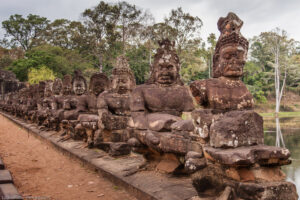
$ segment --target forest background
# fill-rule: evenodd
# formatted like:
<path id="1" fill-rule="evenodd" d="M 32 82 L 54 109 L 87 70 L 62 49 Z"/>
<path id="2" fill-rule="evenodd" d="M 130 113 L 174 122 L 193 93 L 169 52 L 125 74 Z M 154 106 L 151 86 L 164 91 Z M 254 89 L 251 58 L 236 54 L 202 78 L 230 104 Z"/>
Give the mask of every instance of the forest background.
<path id="1" fill-rule="evenodd" d="M 162 22 L 155 22 L 154 18 L 150 12 L 126 2 L 110 3 L 102 1 L 97 6 L 81 11 L 81 21 L 73 21 L 66 19 L 58 19 L 51 21 L 42 16 L 31 14 L 24 16 L 18 14 L 12 15 L 6 20 L 2 22 L 2 28 L 6 32 L 0 43 L 0 69 L 12 70 L 20 81 L 27 81 L 32 84 L 37 83 L 41 80 L 53 79 L 57 77 L 61 78 L 66 74 L 72 74 L 75 69 L 80 69 L 88 80 L 92 73 L 100 71 L 110 75 L 117 56 L 124 54 L 128 59 L 130 66 L 134 73 L 137 84 L 142 84 L 148 77 L 155 50 L 158 46 L 157 41 L 166 38 L 175 41 L 176 47 L 181 63 L 181 75 L 186 85 L 195 80 L 211 78 L 212 57 L 219 33 L 211 33 L 208 38 L 201 38 L 202 21 L 199 17 L 191 15 L 180 8 L 174 8 Z M 257 104 L 272 109 L 276 107 L 272 103 L 282 94 L 283 99 L 287 99 L 288 104 L 283 104 L 281 110 L 291 111 L 300 110 L 300 47 L 299 42 L 289 37 L 286 31 L 275 27 L 273 30 L 268 30 L 248 39 L 250 43 L 247 61 L 244 70 L 244 75 L 242 79 L 255 98 Z"/>

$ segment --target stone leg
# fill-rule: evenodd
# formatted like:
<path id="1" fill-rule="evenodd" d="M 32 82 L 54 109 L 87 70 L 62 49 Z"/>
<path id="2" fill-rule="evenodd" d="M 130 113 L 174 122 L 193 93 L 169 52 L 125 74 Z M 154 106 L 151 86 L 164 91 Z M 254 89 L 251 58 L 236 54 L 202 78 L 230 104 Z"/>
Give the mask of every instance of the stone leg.
<path id="1" fill-rule="evenodd" d="M 94 145 L 94 131 L 91 129 L 86 129 L 87 140 L 87 144 L 89 148 L 92 148 Z"/>
<path id="2" fill-rule="evenodd" d="M 73 139 L 79 140 L 82 139 L 87 139 L 85 138 L 86 132 L 86 131 L 84 127 L 81 127 L 83 126 L 79 123 L 80 124 L 76 124 L 75 127 L 74 134 L 75 132 Z"/>

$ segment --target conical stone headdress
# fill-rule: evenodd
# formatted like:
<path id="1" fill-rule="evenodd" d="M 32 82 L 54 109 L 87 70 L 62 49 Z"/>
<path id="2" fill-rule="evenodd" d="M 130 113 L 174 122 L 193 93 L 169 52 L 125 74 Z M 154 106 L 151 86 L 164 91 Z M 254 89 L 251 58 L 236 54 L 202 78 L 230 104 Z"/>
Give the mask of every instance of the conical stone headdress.
<path id="1" fill-rule="evenodd" d="M 223 72 L 222 66 L 221 66 L 219 61 L 220 57 L 220 50 L 225 47 L 230 46 L 238 46 L 244 50 L 246 55 L 247 53 L 249 44 L 246 38 L 241 35 L 240 30 L 243 24 L 243 21 L 235 14 L 231 12 L 225 17 L 226 18 L 222 17 L 218 20 L 218 28 L 221 33 L 216 45 L 215 52 L 213 56 L 213 77 L 216 78 L 222 76 Z"/>

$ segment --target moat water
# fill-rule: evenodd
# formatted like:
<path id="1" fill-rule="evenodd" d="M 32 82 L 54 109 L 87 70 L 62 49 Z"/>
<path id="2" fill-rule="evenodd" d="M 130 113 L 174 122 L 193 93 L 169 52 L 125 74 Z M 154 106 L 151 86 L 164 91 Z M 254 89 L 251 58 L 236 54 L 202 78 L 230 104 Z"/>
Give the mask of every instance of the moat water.
<path id="1" fill-rule="evenodd" d="M 280 118 L 280 124 L 284 142 L 285 143 L 285 147 L 289 149 L 291 153 L 292 164 L 287 166 L 283 166 L 282 168 L 286 175 L 288 181 L 292 182 L 296 185 L 297 189 L 298 195 L 300 194 L 300 118 Z M 269 119 L 265 119 L 264 125 L 265 135 L 265 144 L 275 146 L 276 142 L 276 125 L 274 117 Z"/>

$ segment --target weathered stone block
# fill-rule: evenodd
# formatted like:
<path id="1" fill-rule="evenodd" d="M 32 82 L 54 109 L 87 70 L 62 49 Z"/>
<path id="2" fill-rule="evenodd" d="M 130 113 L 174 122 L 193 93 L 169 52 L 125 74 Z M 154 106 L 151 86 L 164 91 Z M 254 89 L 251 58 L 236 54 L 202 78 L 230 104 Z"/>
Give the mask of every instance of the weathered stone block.
<path id="1" fill-rule="evenodd" d="M 126 155 L 130 154 L 131 148 L 129 145 L 129 144 L 121 142 L 116 142 L 118 143 L 111 143 L 110 146 L 109 154 L 112 156 L 117 156 Z"/>
<path id="2" fill-rule="evenodd" d="M 259 144 L 264 144 L 263 125 L 263 119 L 260 115 L 253 111 L 232 111 L 226 113 L 218 119 L 211 124 L 210 131 L 210 145 L 217 148 L 220 147 L 232 147 L 247 146 Z"/>
<path id="3" fill-rule="evenodd" d="M 191 132 L 189 131 L 194 131 L 194 127 L 195 128 L 193 124 L 193 121 L 191 120 L 181 120 L 179 121 L 178 121 L 172 124 L 171 127 L 172 130 L 181 131 L 186 131 Z"/>
<path id="4" fill-rule="evenodd" d="M 0 157 L 0 170 L 5 168 L 4 165 L 3 161 L 2 161 Z"/>
<path id="5" fill-rule="evenodd" d="M 227 176 L 232 179 L 238 181 L 245 182 L 250 181 L 261 182 L 284 181 L 286 177 L 284 173 L 280 170 L 280 167 L 248 167 L 234 168 L 232 167 L 225 170 Z"/>
<path id="6" fill-rule="evenodd" d="M 189 173 L 193 173 L 205 167 L 206 167 L 206 158 L 203 157 L 203 153 L 201 152 L 190 151 L 186 154 L 185 159 L 185 170 Z"/>
<path id="7" fill-rule="evenodd" d="M 0 197 L 2 197 L 2 199 L 13 200 L 21 200 L 23 199 L 19 193 L 18 192 L 14 185 L 10 183 L 6 184 L 0 184 Z"/>
<path id="8" fill-rule="evenodd" d="M 149 129 L 155 131 L 166 131 L 171 130 L 171 125 L 176 122 L 181 120 L 181 118 L 173 115 L 157 113 L 153 113 L 155 114 L 149 114 L 147 117 L 148 122 L 149 126 Z"/>
<path id="9" fill-rule="evenodd" d="M 162 155 L 162 159 L 157 166 L 156 169 L 162 172 L 169 173 L 173 173 L 180 165 L 180 163 L 177 157 L 173 154 L 167 154 L 169 153 Z"/>
<path id="10" fill-rule="evenodd" d="M 9 183 L 13 183 L 12 177 L 9 171 L 7 170 L 0 170 L 0 184 Z"/>
<path id="11" fill-rule="evenodd" d="M 195 132 L 203 139 L 208 139 L 209 137 L 209 133 L 210 127 L 212 123 L 214 116 L 212 113 L 213 112 L 209 109 L 197 109 L 192 112 L 192 116 L 195 127 Z"/>
<path id="12" fill-rule="evenodd" d="M 298 200 L 298 196 L 297 194 L 295 185 L 289 182 L 285 182 L 284 181 L 280 182 L 258 183 L 240 183 L 237 189 L 237 193 L 239 197 L 243 199 L 260 200 Z"/>
<path id="13" fill-rule="evenodd" d="M 192 173 L 198 171 L 198 170 L 203 168 L 206 167 L 206 159 L 204 158 L 188 158 L 187 160 L 186 158 L 185 165 L 185 169 L 188 173 Z"/>
<path id="14" fill-rule="evenodd" d="M 184 136 L 168 132 L 143 131 L 137 130 L 135 131 L 134 132 L 133 137 L 137 138 L 141 143 L 159 152 L 172 153 L 174 153 L 180 155 L 184 155 L 188 152 L 190 151 L 194 151 L 200 153 L 202 153 L 202 147 L 200 143 L 184 137 Z"/>
<path id="15" fill-rule="evenodd" d="M 291 163 L 288 159 L 290 157 L 290 153 L 288 149 L 273 146 L 259 145 L 244 147 L 240 147 L 232 149 L 221 149 L 210 147 L 205 147 L 204 149 L 206 158 L 224 165 L 235 166 L 249 166 L 257 163 L 261 165 L 282 165 Z"/>

